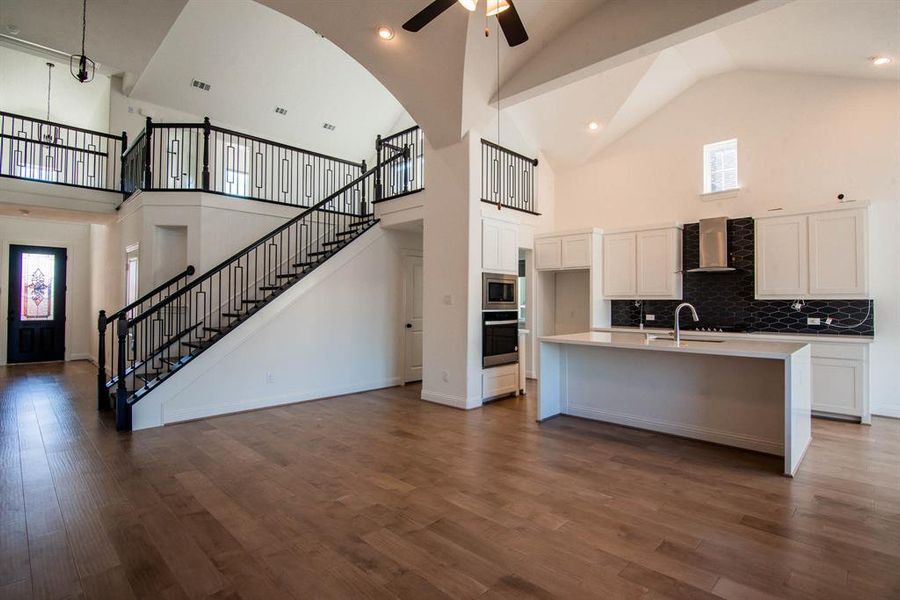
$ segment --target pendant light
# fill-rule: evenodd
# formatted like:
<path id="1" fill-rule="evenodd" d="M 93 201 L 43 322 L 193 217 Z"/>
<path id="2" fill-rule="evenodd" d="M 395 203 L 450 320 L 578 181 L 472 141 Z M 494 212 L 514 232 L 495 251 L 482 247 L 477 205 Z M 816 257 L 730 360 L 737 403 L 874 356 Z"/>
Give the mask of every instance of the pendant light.
<path id="1" fill-rule="evenodd" d="M 476 9 L 478 0 L 459 0 L 457 1 L 469 11 L 473 13 Z"/>
<path id="2" fill-rule="evenodd" d="M 87 83 L 93 80 L 95 72 L 95 62 L 85 55 L 86 23 L 86 6 L 87 0 L 83 0 L 82 42 L 80 55 L 72 55 L 70 58 L 70 71 L 74 78 L 82 83 Z"/>
<path id="3" fill-rule="evenodd" d="M 47 103 L 47 110 L 46 119 L 49 123 L 51 116 L 51 95 L 52 73 L 55 64 L 51 62 L 47 62 L 46 65 L 48 69 Z M 47 133 L 43 134 L 42 138 L 47 142 L 54 142 L 54 137 L 50 130 L 48 129 Z"/>
<path id="4" fill-rule="evenodd" d="M 509 0 L 487 0 L 486 7 L 486 16 L 493 16 L 498 14 L 510 8 Z"/>

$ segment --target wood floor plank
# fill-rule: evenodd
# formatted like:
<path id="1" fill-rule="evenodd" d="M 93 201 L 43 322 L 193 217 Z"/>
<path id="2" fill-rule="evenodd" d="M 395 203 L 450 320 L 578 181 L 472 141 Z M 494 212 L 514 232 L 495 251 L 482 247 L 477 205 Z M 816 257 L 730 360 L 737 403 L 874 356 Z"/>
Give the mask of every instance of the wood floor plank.
<path id="1" fill-rule="evenodd" d="M 537 425 L 534 394 L 494 402 L 477 411 L 459 411 L 418 400 L 420 386 L 412 385 L 220 417 L 127 434 L 116 434 L 111 414 L 96 412 L 96 375 L 88 363 L 0 367 L 0 598 L 209 598 L 213 599 L 398 598 L 580 598 L 881 599 L 900 599 L 900 421 L 877 418 L 871 427 L 814 419 L 812 444 L 796 478 L 781 477 L 778 458 L 568 416 Z"/>

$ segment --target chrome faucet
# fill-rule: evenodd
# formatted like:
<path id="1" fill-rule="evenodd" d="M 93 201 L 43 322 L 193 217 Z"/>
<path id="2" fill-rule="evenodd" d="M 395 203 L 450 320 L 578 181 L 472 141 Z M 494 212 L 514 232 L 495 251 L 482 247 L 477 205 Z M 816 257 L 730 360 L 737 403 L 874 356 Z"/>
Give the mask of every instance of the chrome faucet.
<path id="1" fill-rule="evenodd" d="M 680 346 L 680 313 L 682 309 L 686 307 L 690 309 L 694 322 L 700 321 L 695 307 L 691 304 L 686 302 L 680 304 L 679 304 L 675 310 L 675 326 L 674 337 L 676 346 Z"/>

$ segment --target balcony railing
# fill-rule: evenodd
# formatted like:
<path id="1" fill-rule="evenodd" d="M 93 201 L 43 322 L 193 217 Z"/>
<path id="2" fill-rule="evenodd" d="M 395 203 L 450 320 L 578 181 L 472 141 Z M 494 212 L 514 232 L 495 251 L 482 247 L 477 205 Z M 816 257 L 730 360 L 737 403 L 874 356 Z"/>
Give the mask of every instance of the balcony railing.
<path id="1" fill-rule="evenodd" d="M 383 138 L 379 135 L 376 141 L 376 163 L 381 164 L 384 157 L 403 152 L 403 156 L 396 161 L 385 165 L 376 173 L 376 202 L 392 199 L 420 191 L 424 189 L 424 141 L 421 129 L 417 125 Z"/>
<path id="2" fill-rule="evenodd" d="M 365 161 L 356 162 L 329 156 L 212 125 L 207 117 L 203 123 L 154 123 L 148 118 L 144 130 L 123 157 L 124 191 L 130 193 L 137 189 L 148 191 L 201 191 L 281 204 L 308 207 L 358 177 L 365 169 Z"/>
<path id="3" fill-rule="evenodd" d="M 99 190 L 118 192 L 122 189 L 122 152 L 127 143 L 125 134 L 118 136 L 0 111 L 0 176 Z"/>
<path id="4" fill-rule="evenodd" d="M 482 139 L 482 201 L 533 214 L 538 214 L 536 202 L 536 171 L 538 160 L 525 156 L 486 140 Z"/>

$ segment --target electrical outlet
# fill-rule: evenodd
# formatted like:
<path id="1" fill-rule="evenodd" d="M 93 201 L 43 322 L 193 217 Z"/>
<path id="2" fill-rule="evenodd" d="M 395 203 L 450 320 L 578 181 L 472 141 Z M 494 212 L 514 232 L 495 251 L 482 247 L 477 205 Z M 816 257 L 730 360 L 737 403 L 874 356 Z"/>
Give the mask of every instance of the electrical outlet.
<path id="1" fill-rule="evenodd" d="M 266 384 L 273 384 L 274 382 L 274 377 L 272 373 L 266 373 L 266 378 L 265 376 Z"/>
<path id="2" fill-rule="evenodd" d="M 820 325 L 821 323 L 821 319 L 817 317 L 808 317 L 807 320 L 807 325 Z"/>
<path id="3" fill-rule="evenodd" d="M 443 298 L 443 302 L 445 306 L 451 306 L 453 303 L 453 299 L 451 294 L 445 294 Z"/>
<path id="4" fill-rule="evenodd" d="M 441 372 L 441 377 L 443 382 L 449 382 L 449 373 L 446 369 Z"/>
<path id="5" fill-rule="evenodd" d="M 649 314 L 645 315 L 645 320 L 648 321 L 655 321 L 655 314 Z"/>

